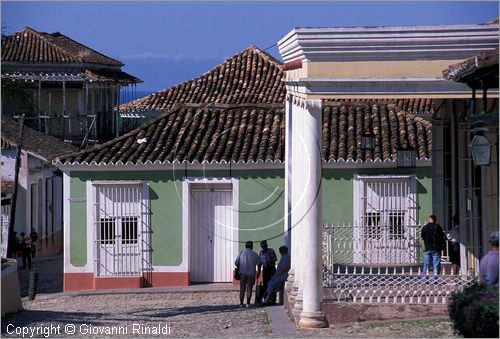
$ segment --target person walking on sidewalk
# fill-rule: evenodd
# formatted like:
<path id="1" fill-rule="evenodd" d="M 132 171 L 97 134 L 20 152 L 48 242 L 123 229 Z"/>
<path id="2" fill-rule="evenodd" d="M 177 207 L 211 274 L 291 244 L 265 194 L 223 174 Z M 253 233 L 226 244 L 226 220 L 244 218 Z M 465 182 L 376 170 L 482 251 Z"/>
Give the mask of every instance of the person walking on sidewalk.
<path id="1" fill-rule="evenodd" d="M 32 258 L 35 258 L 37 249 L 37 246 L 38 234 L 35 229 L 36 228 L 32 228 L 31 231 L 30 235 L 32 242 Z"/>
<path id="2" fill-rule="evenodd" d="M 269 248 L 266 240 L 260 241 L 261 250 L 259 254 L 261 260 L 262 266 L 262 281 L 263 291 L 266 291 L 268 283 L 272 276 L 275 274 L 276 270 L 275 264 L 277 260 L 276 252 L 271 248 Z M 273 296 L 275 302 L 275 294 L 274 292 Z M 270 300 L 273 301 L 273 299 Z"/>
<path id="3" fill-rule="evenodd" d="M 422 274 L 424 282 L 428 283 L 428 270 L 430 265 L 432 264 L 433 270 L 433 283 L 437 282 L 437 278 L 440 271 L 441 252 L 446 246 L 444 233 L 442 227 L 436 223 L 436 216 L 431 214 L 428 218 L 428 223 L 421 229 L 421 237 L 424 242 L 424 261 Z"/>
<path id="4" fill-rule="evenodd" d="M 252 295 L 252 290 L 256 280 L 259 278 L 261 271 L 261 260 L 258 254 L 253 251 L 253 242 L 248 240 L 245 244 L 245 249 L 241 251 L 236 260 L 235 265 L 239 267 L 240 279 L 240 307 L 243 307 L 244 298 L 246 293 L 247 302 L 246 307 L 250 307 L 250 302 Z"/>
<path id="5" fill-rule="evenodd" d="M 22 258 L 23 265 L 22 269 L 27 269 L 31 270 L 32 265 L 31 254 L 32 256 L 32 251 L 31 249 L 32 245 L 32 241 L 29 235 L 25 235 L 24 231 L 20 234 L 21 238 L 21 242 Z"/>

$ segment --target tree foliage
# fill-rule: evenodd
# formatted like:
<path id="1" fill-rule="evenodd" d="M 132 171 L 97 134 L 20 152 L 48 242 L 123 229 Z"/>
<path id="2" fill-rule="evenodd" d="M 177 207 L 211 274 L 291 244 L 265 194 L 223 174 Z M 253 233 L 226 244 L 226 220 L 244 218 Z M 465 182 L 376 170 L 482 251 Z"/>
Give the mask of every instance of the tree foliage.
<path id="1" fill-rule="evenodd" d="M 498 301 L 499 295 L 498 288 L 493 287 L 483 284 L 476 283 L 460 292 L 454 293 L 451 298 L 451 302 L 448 306 L 449 315 L 454 327 L 455 332 L 465 337 L 480 338 L 498 338 L 499 334 L 499 306 Z"/>

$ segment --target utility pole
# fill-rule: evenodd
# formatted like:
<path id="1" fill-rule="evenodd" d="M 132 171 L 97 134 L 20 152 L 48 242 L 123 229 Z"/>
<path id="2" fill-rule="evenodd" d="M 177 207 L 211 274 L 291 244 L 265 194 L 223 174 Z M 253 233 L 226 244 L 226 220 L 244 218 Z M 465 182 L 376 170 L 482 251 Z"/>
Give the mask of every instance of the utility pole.
<path id="1" fill-rule="evenodd" d="M 13 247 L 14 245 L 12 237 L 14 231 L 17 200 L 17 196 L 19 180 L 19 174 L 21 158 L 22 144 L 22 140 L 24 120 L 24 114 L 19 117 L 18 126 L 19 124 L 19 129 L 16 141 L 17 147 L 16 157 L 15 162 L 15 170 L 14 185 L 12 199 L 11 204 L 11 208 L 8 237 L 7 256 L 8 258 L 13 257 Z"/>

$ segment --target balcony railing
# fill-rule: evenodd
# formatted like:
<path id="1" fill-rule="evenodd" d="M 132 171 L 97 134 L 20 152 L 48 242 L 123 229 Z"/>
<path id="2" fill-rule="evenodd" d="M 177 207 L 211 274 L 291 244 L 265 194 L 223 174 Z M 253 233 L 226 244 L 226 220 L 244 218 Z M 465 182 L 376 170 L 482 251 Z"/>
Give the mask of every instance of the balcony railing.
<path id="1" fill-rule="evenodd" d="M 50 116 L 41 114 L 36 117 L 25 117 L 25 124 L 29 127 L 38 131 L 55 137 L 71 143 L 75 145 L 84 147 L 89 144 L 106 141 L 114 137 L 113 128 L 113 119 L 112 112 L 100 112 L 94 115 L 79 116 L 71 115 L 62 115 Z"/>

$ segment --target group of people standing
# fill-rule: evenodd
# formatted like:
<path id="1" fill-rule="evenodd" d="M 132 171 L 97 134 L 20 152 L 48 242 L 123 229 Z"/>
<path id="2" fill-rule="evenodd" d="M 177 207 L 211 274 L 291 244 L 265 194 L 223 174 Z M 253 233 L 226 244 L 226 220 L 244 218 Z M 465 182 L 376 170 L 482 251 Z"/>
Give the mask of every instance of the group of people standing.
<path id="1" fill-rule="evenodd" d="M 437 282 L 438 277 L 441 267 L 441 254 L 446 246 L 446 241 L 449 241 L 449 255 L 451 264 L 451 275 L 457 275 L 460 265 L 460 230 L 459 226 L 460 222 L 458 215 L 452 218 L 453 225 L 446 234 L 438 223 L 437 225 L 435 214 L 428 217 L 428 223 L 421 229 L 421 238 L 424 242 L 424 251 L 423 278 L 424 282 L 428 283 L 428 272 L 430 267 L 432 267 L 433 275 L 432 282 Z M 498 250 L 499 244 L 499 232 L 495 231 L 491 235 L 489 240 L 491 249 L 480 261 L 480 280 L 484 283 L 489 285 L 498 286 L 499 280 L 499 254 Z"/>
<path id="2" fill-rule="evenodd" d="M 239 253 L 235 263 L 239 273 L 240 287 L 240 306 L 244 307 L 244 300 L 246 294 L 246 307 L 250 307 L 253 288 L 262 271 L 262 289 L 265 291 L 263 296 L 264 300 L 261 304 L 268 304 L 276 302 L 276 294 L 283 286 L 288 277 L 288 273 L 291 265 L 290 257 L 287 246 L 280 246 L 279 251 L 281 258 L 276 268 L 277 257 L 274 250 L 267 245 L 267 240 L 260 241 L 261 250 L 259 254 L 253 251 L 253 242 L 248 240 L 245 244 L 245 249 Z"/>
<path id="3" fill-rule="evenodd" d="M 20 238 L 17 237 L 17 232 L 13 232 L 11 240 L 12 241 L 13 251 L 16 257 L 21 256 L 23 265 L 21 269 L 32 269 L 32 258 L 35 258 L 37 250 L 37 246 L 38 234 L 33 227 L 30 234 L 26 234 L 23 232 L 20 233 Z"/>

